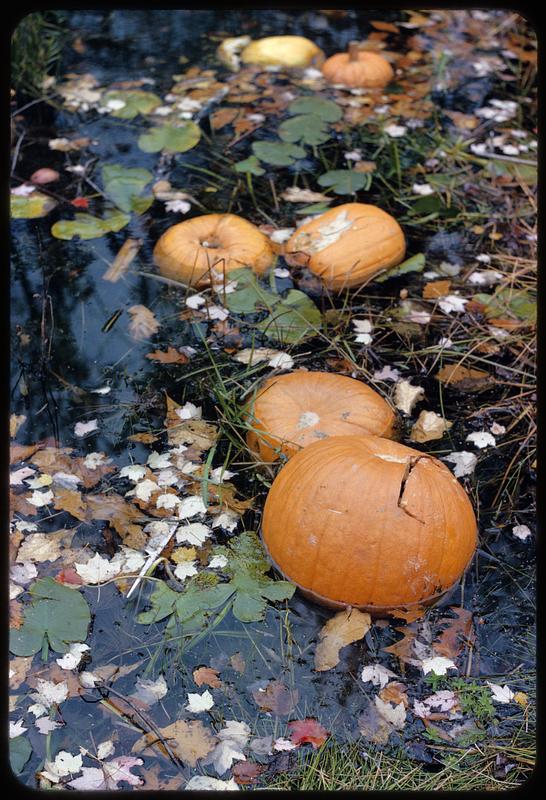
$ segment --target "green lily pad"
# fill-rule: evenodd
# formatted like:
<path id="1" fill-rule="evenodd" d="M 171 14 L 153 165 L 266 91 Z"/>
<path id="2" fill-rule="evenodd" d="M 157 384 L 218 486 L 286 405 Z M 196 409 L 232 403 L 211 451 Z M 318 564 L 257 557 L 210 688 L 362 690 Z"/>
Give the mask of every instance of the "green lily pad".
<path id="1" fill-rule="evenodd" d="M 371 182 L 371 175 L 368 173 L 364 173 L 346 169 L 339 170 L 331 170 L 325 173 L 318 178 L 319 185 L 323 187 L 331 187 L 336 194 L 352 194 L 361 189 L 368 188 Z"/>
<path id="2" fill-rule="evenodd" d="M 294 164 L 296 160 L 305 157 L 306 153 L 304 149 L 298 145 L 287 142 L 275 142 L 262 141 L 253 143 L 252 149 L 255 155 L 263 162 L 277 166 L 290 166 Z"/>
<path id="3" fill-rule="evenodd" d="M 326 142 L 331 136 L 320 117 L 309 114 L 302 114 L 294 117 L 283 122 L 278 129 L 279 135 L 283 141 L 292 143 L 299 142 L 309 145 L 317 145 Z"/>
<path id="4" fill-rule="evenodd" d="M 421 197 L 414 202 L 408 213 L 412 215 L 423 214 L 427 215 L 432 214 L 446 218 L 455 217 L 460 213 L 458 208 L 451 206 L 446 206 L 439 195 L 434 194 Z"/>
<path id="5" fill-rule="evenodd" d="M 46 638 L 49 647 L 56 652 L 64 653 L 68 651 L 71 643 L 85 641 L 91 619 L 89 608 L 85 599 L 79 591 L 59 583 L 49 577 L 36 581 L 29 589 L 33 602 L 25 608 L 23 625 L 11 630 L 9 648 L 15 656 L 30 656 L 40 651 Z"/>
<path id="6" fill-rule="evenodd" d="M 147 210 L 153 202 L 153 195 L 139 197 L 145 186 L 153 180 L 153 176 L 148 170 L 139 168 L 126 168 L 118 164 L 105 164 L 102 169 L 102 176 L 105 192 L 114 203 L 123 211 L 129 213 L 133 211 L 140 214 Z"/>
<path id="7" fill-rule="evenodd" d="M 151 608 L 137 616 L 138 623 L 147 624 L 170 618 L 167 627 L 180 623 L 187 632 L 206 626 L 209 613 L 231 601 L 233 614 L 243 622 L 259 621 L 263 618 L 268 600 L 272 601 L 286 599 L 292 596 L 295 586 L 286 581 L 277 581 L 265 575 L 271 568 L 258 538 L 254 532 L 244 532 L 230 541 L 229 546 L 215 548 L 214 555 L 225 555 L 229 562 L 222 570 L 229 578 L 228 582 L 220 583 L 217 575 L 203 572 L 187 581 L 183 592 L 175 592 L 164 584 L 158 584 L 150 598 Z"/>
<path id="8" fill-rule="evenodd" d="M 15 774 L 20 774 L 28 761 L 32 753 L 32 747 L 29 740 L 23 735 L 14 738 L 9 740 L 9 757 L 11 766 Z"/>
<path id="9" fill-rule="evenodd" d="M 45 216 L 57 205 L 57 201 L 53 198 L 37 191 L 32 192 L 34 193 L 25 196 L 10 194 L 10 209 L 11 217 L 15 219 L 31 219 Z"/>
<path id="10" fill-rule="evenodd" d="M 270 308 L 279 301 L 280 296 L 264 289 L 260 285 L 254 273 L 248 267 L 230 271 L 228 279 L 237 281 L 237 286 L 234 292 L 226 294 L 224 302 L 230 311 L 242 314 L 255 312 L 259 307 L 266 308 Z"/>
<path id="11" fill-rule="evenodd" d="M 234 166 L 235 171 L 242 173 L 250 173 L 256 176 L 260 176 L 265 174 L 265 170 L 261 167 L 257 158 L 253 155 L 242 161 L 236 163 Z"/>
<path id="12" fill-rule="evenodd" d="M 133 119 L 139 114 L 145 115 L 151 112 L 161 105 L 162 101 L 160 97 L 153 93 L 141 90 L 120 90 L 118 91 L 111 91 L 106 94 L 101 101 L 103 106 L 107 106 L 109 101 L 117 101 L 125 103 L 123 107 L 115 109 L 110 112 L 113 117 L 124 119 Z"/>
<path id="13" fill-rule="evenodd" d="M 331 198 L 329 202 L 327 201 L 323 201 L 302 207 L 299 208 L 295 211 L 296 215 L 304 216 L 322 213 L 326 211 L 330 208 L 330 203 L 333 198 Z"/>
<path id="14" fill-rule="evenodd" d="M 299 98 L 292 102 L 288 108 L 289 113 L 293 115 L 308 114 L 318 117 L 325 122 L 334 122 L 339 121 L 342 117 L 342 110 L 335 102 L 317 97 L 308 96 Z"/>
<path id="15" fill-rule="evenodd" d="M 383 282 L 393 277 L 395 277 L 412 272 L 422 272 L 425 266 L 425 256 L 422 252 L 407 259 L 400 264 L 388 270 L 384 273 L 375 278 L 375 282 Z"/>
<path id="16" fill-rule="evenodd" d="M 130 215 L 117 211 L 101 219 L 88 214 L 76 214 L 74 220 L 64 220 L 56 223 L 51 227 L 51 232 L 54 237 L 65 240 L 70 240 L 77 236 L 85 240 L 98 238 L 110 232 L 117 232 L 127 225 L 130 219 Z"/>
<path id="17" fill-rule="evenodd" d="M 201 135 L 201 131 L 198 125 L 189 120 L 176 127 L 167 125 L 155 127 L 139 137 L 138 142 L 139 148 L 145 152 L 152 153 L 163 151 L 169 153 L 178 153 L 185 152 L 196 146 L 200 139 Z"/>
<path id="18" fill-rule="evenodd" d="M 301 291 L 291 289 L 285 297 L 275 305 L 269 317 L 257 323 L 257 328 L 263 332 L 267 337 L 283 344 L 290 343 L 298 343 L 311 336 L 315 336 L 317 331 L 321 326 L 321 313 L 311 299 Z"/>
<path id="19" fill-rule="evenodd" d="M 485 306 L 485 316 L 493 318 L 502 318 L 507 316 L 514 316 L 519 320 L 526 322 L 535 323 L 537 318 L 537 307 L 536 296 L 524 290 L 517 291 L 507 288 L 497 291 L 493 295 L 482 293 L 474 295 L 472 299 L 477 302 Z"/>

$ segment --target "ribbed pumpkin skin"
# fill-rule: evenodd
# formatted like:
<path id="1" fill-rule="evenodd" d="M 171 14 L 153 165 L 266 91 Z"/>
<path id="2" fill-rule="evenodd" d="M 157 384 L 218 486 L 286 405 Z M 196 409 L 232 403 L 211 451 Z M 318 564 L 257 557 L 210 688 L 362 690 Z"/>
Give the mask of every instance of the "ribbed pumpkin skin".
<path id="1" fill-rule="evenodd" d="M 357 203 L 348 203 L 333 208 L 302 226 L 289 238 L 284 249 L 285 260 L 292 266 L 306 266 L 321 279 L 327 287 L 336 291 L 361 286 L 378 273 L 401 262 L 404 258 L 406 247 L 404 233 L 395 219 L 386 212 L 372 205 Z"/>
<path id="2" fill-rule="evenodd" d="M 385 611 L 427 602 L 445 592 L 461 577 L 473 554 L 477 543 L 477 526 L 471 503 L 464 490 L 447 467 L 435 459 L 398 443 L 372 436 L 330 437 L 310 445 L 293 456 L 275 477 L 265 504 L 262 525 L 263 542 L 274 564 L 285 577 L 309 593 L 320 603 L 349 605 L 371 611 Z M 410 459 L 417 459 L 407 477 L 399 506 L 402 481 Z"/>
<path id="3" fill-rule="evenodd" d="M 338 53 L 327 59 L 322 66 L 322 72 L 327 81 L 334 84 L 339 84 L 353 88 L 380 88 L 385 86 L 394 78 L 394 72 L 389 62 L 382 56 L 373 52 L 359 51 L 356 60 L 352 60 L 348 53 Z"/>
<path id="4" fill-rule="evenodd" d="M 307 38 L 299 36 L 272 36 L 253 41 L 241 52 L 241 60 L 245 63 L 266 66 L 281 66 L 289 68 L 301 68 L 321 64 L 324 59 L 324 53 L 320 48 Z"/>
<path id="5" fill-rule="evenodd" d="M 173 226 L 165 231 L 156 244 L 153 253 L 153 259 L 163 275 L 192 286 L 204 286 L 210 283 L 211 268 L 218 273 L 226 272 L 246 266 L 250 267 L 257 273 L 264 273 L 271 265 L 274 256 L 268 237 L 246 220 L 234 214 L 210 214 L 196 217 Z"/>
<path id="6" fill-rule="evenodd" d="M 389 437 L 393 435 L 396 416 L 390 405 L 378 393 L 359 381 L 348 377 L 324 372 L 313 372 L 297 371 L 270 378 L 259 387 L 255 398 L 247 405 L 248 421 L 254 429 L 247 432 L 247 446 L 263 462 L 273 462 L 279 458 L 279 450 L 288 458 L 312 443 L 333 435 L 371 434 Z"/>

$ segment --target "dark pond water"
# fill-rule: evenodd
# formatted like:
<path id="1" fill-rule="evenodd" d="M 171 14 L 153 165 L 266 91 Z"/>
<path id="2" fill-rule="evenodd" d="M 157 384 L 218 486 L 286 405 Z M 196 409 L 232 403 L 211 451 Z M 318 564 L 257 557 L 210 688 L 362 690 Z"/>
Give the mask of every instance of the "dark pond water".
<path id="1" fill-rule="evenodd" d="M 114 285 L 101 278 L 127 236 L 143 240 L 138 269 L 153 272 L 151 252 L 157 238 L 174 220 L 154 205 L 145 216 L 134 215 L 124 231 L 86 242 L 55 240 L 50 234 L 51 223 L 67 214 L 64 206 L 42 220 L 14 220 L 12 226 L 12 412 L 28 416 L 19 440 L 27 444 L 50 437 L 83 453 L 103 451 L 119 465 L 144 462 L 150 450 L 142 445 L 127 443 L 127 435 L 162 427 L 165 391 L 181 405 L 188 400 L 202 406 L 205 418 L 215 420 L 217 399 L 210 388 L 210 358 L 201 346 L 206 327 L 177 318 L 182 308 L 180 291 L 132 271 Z M 331 613 L 295 595 L 285 608 L 269 608 L 264 623 L 242 624 L 229 615 L 206 637 L 193 646 L 187 641 L 165 642 L 163 623 L 147 628 L 136 622 L 137 611 L 144 607 L 145 597 L 129 602 L 112 586 L 82 589 L 95 615 L 89 642 L 93 665 L 136 663 L 135 671 L 115 683 L 119 693 L 132 694 L 136 676 L 155 678 L 163 672 L 170 692 L 153 711 L 155 724 L 162 728 L 184 711 L 194 667 L 206 664 L 222 670 L 226 693 L 216 701 L 213 720 L 232 719 L 248 721 L 254 736 L 285 735 L 285 720 L 315 716 L 341 740 L 358 737 L 356 719 L 373 693 L 357 679 L 363 665 L 380 662 L 392 668 L 394 663 L 381 649 L 399 638 L 391 626 L 373 628 L 363 641 L 347 649 L 338 669 L 319 674 L 312 670 L 317 633 Z M 369 19 L 397 19 L 397 13 L 351 11 L 339 18 L 316 11 L 151 11 L 70 12 L 66 25 L 86 43 L 84 53 L 67 50 L 60 73 L 92 73 L 101 84 L 146 77 L 156 80 L 153 90 L 162 96 L 172 84 L 172 75 L 192 65 L 208 65 L 221 38 L 232 35 L 262 36 L 289 33 L 308 36 L 328 53 L 344 49 L 349 41 L 366 37 Z M 470 675 L 488 677 L 534 670 L 534 590 L 531 546 L 506 535 L 506 527 L 515 522 L 533 524 L 532 487 L 523 481 L 511 512 L 489 507 L 498 487 L 499 457 L 484 459 L 472 491 L 481 500 L 481 550 L 461 587 L 429 614 L 433 622 L 447 606 L 463 605 L 475 613 L 477 642 Z M 143 123 L 69 113 L 61 109 L 35 109 L 27 136 L 34 144 L 22 148 L 15 172 L 24 180 L 39 166 L 49 166 L 63 172 L 57 192 L 71 197 L 77 177 L 64 171 L 66 156 L 47 149 L 49 138 L 77 135 L 94 139 L 89 151 L 98 164 L 109 162 L 148 169 L 198 197 L 208 212 L 227 210 L 233 187 L 206 141 L 188 153 L 158 165 L 157 155 L 143 153 L 135 143 Z M 53 752 L 110 738 L 115 726 L 121 741 L 133 742 L 136 736 L 98 705 L 74 697 L 61 706 L 66 727 L 53 732 Z M 145 358 L 151 342 L 136 342 L 127 334 L 128 307 L 142 303 L 163 323 L 153 348 L 192 346 L 199 351 L 188 366 L 164 367 Z M 459 86 L 435 96 L 437 107 L 471 113 L 491 96 L 503 96 L 493 73 L 479 78 L 469 69 Z M 299 691 L 297 707 L 286 717 L 259 712 L 250 692 L 273 678 Z M 409 253 L 427 252 L 432 266 L 449 257 L 451 247 L 462 258 L 472 249 L 465 235 L 438 247 L 438 231 L 408 227 Z M 232 462 L 242 496 L 257 496 L 255 509 L 245 516 L 246 529 L 258 529 L 265 488 L 240 452 Z M 422 285 L 423 276 L 407 276 L 368 288 L 357 308 L 372 311 L 388 309 L 402 288 Z M 457 420 L 462 399 L 454 392 L 439 396 L 437 382 L 416 370 L 412 376 L 425 388 L 430 408 Z M 386 365 L 403 367 L 406 361 L 399 338 L 388 332 L 367 364 L 372 371 Z M 310 343 L 295 350 L 307 367 L 324 368 L 326 353 L 322 344 Z M 77 543 L 105 550 L 101 525 L 80 525 Z M 424 449 L 440 454 L 465 449 L 463 428 L 451 434 L 448 443 L 428 443 Z M 35 751 L 21 778 L 29 785 L 43 758 L 43 736 L 32 734 Z M 226 379 L 236 381 L 239 374 L 219 344 L 210 349 Z M 100 431 L 83 441 L 74 436 L 74 423 L 97 417 Z M 494 403 L 495 391 L 464 397 L 466 413 Z M 260 223 L 266 222 L 243 196 L 235 198 L 230 209 Z M 395 202 L 375 183 L 368 200 L 395 212 Z M 274 216 L 279 227 L 290 225 L 292 209 L 283 207 Z M 231 667 L 229 658 L 238 652 L 247 664 L 242 675 Z M 73 523 L 58 515 L 48 523 L 52 531 Z M 244 142 L 231 154 L 239 160 L 249 155 Z M 411 31 L 406 31 L 389 44 L 402 48 Z M 227 446 L 220 445 L 213 465 L 222 465 Z M 394 746 L 415 734 L 408 729 L 393 739 Z M 88 393 L 105 385 L 112 391 L 104 396 Z M 464 31 L 454 22 L 453 39 L 464 37 Z M 252 341 L 251 331 L 242 329 L 245 347 Z M 29 334 L 29 344 L 21 346 L 21 333 Z M 278 287 L 294 285 L 286 279 Z M 480 430 L 481 417 L 472 422 Z M 451 232 L 448 220 L 442 233 Z M 206 177 L 198 168 L 212 170 Z"/>

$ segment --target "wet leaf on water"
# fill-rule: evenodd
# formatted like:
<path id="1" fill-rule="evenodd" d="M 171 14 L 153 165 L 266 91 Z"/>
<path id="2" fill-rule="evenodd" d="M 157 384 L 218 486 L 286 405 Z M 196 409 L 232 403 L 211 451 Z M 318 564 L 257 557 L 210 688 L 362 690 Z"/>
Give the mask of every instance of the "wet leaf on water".
<path id="1" fill-rule="evenodd" d="M 303 114 L 286 120 L 279 126 L 278 131 L 280 137 L 283 141 L 291 143 L 302 142 L 300 143 L 314 146 L 325 142 L 329 139 L 331 135 L 321 118 L 310 114 Z"/>
<path id="2" fill-rule="evenodd" d="M 105 192 L 116 206 L 126 213 L 133 211 L 140 214 L 147 210 L 153 202 L 153 195 L 143 197 L 139 196 L 147 185 L 153 180 L 153 176 L 148 170 L 140 168 L 127 168 L 119 164 L 107 164 L 102 167 L 102 178 Z"/>
<path id="3" fill-rule="evenodd" d="M 215 443 L 219 435 L 218 428 L 213 424 L 200 419 L 181 417 L 178 412 L 183 407 L 166 394 L 166 400 L 167 412 L 165 420 L 165 426 L 167 430 L 168 440 L 169 445 L 174 446 L 182 444 L 190 444 L 198 450 L 207 450 Z"/>
<path id="4" fill-rule="evenodd" d="M 320 186 L 332 188 L 336 194 L 353 194 L 359 190 L 369 188 L 371 182 L 371 178 L 370 174 L 355 171 L 347 169 L 341 169 L 339 170 L 331 170 L 321 175 L 317 181 Z"/>
<path id="5" fill-rule="evenodd" d="M 453 617 L 442 617 L 439 621 L 440 624 L 446 624 L 445 628 L 440 634 L 437 639 L 433 644 L 434 651 L 440 655 L 449 658 L 456 658 L 463 650 L 466 642 L 470 641 L 474 638 L 473 619 L 473 615 L 471 611 L 461 607 L 451 607 L 450 610 L 456 615 Z"/>
<path id="6" fill-rule="evenodd" d="M 237 280 L 237 285 L 236 290 L 225 295 L 225 304 L 229 310 L 239 314 L 250 313 L 256 311 L 258 307 L 269 309 L 280 300 L 280 296 L 261 287 L 254 273 L 248 267 L 230 271 L 230 279 Z"/>
<path id="7" fill-rule="evenodd" d="M 537 308 L 536 297 L 531 293 L 523 290 L 519 291 L 511 289 L 501 289 L 492 295 L 484 294 L 477 294 L 473 296 L 472 300 L 483 305 L 485 314 L 489 318 L 504 318 L 512 316 L 524 322 L 535 323 L 537 315 Z M 494 321 L 498 324 L 498 320 Z"/>
<path id="8" fill-rule="evenodd" d="M 278 716 L 291 713 L 297 705 L 299 698 L 299 692 L 297 688 L 291 689 L 278 680 L 273 680 L 268 682 L 266 687 L 255 687 L 251 692 L 254 699 L 261 710 L 271 712 Z"/>
<path id="9" fill-rule="evenodd" d="M 371 627 L 371 618 L 369 614 L 362 612 L 357 609 L 344 609 L 329 620 L 319 632 L 320 641 L 317 645 L 315 652 L 314 667 L 316 671 L 323 671 L 331 669 L 339 663 L 340 657 L 340 650 L 347 645 L 363 638 Z"/>
<path id="10" fill-rule="evenodd" d="M 304 149 L 298 145 L 287 142 L 279 142 L 261 141 L 252 143 L 252 149 L 256 157 L 265 163 L 277 166 L 291 166 L 297 160 L 305 157 L 306 153 Z"/>
<path id="11" fill-rule="evenodd" d="M 113 117 L 123 119 L 134 119 L 138 114 L 147 115 L 161 105 L 162 101 L 160 97 L 153 93 L 141 90 L 128 90 L 126 91 L 111 91 L 105 94 L 102 100 L 102 105 L 113 108 L 110 113 Z"/>
<path id="12" fill-rule="evenodd" d="M 167 153 L 180 153 L 188 151 L 197 145 L 201 136 L 201 131 L 198 125 L 191 121 L 186 121 L 185 123 L 175 127 L 167 125 L 153 128 L 148 132 L 139 136 L 138 143 L 139 148 L 145 152 L 152 153 L 163 151 Z"/>
<path id="13" fill-rule="evenodd" d="M 10 213 L 12 218 L 17 219 L 30 219 L 39 218 L 45 216 L 57 205 L 57 201 L 53 198 L 38 191 L 35 191 L 26 196 L 10 194 Z"/>
<path id="14" fill-rule="evenodd" d="M 148 339 L 156 333 L 160 326 L 160 324 L 153 313 L 145 305 L 134 305 L 127 310 L 131 316 L 131 320 L 129 324 L 129 333 L 134 340 L 139 341 Z"/>
<path id="15" fill-rule="evenodd" d="M 321 327 L 321 313 L 312 300 L 305 294 L 298 290 L 291 289 L 284 298 L 275 305 L 269 317 L 257 323 L 256 327 L 260 330 L 269 338 L 284 344 L 295 344 L 317 334 Z"/>
<path id="16" fill-rule="evenodd" d="M 201 720 L 178 720 L 173 723 L 158 730 L 173 752 L 182 762 L 192 767 L 196 766 L 198 760 L 204 757 L 213 750 L 218 740 L 210 730 L 205 726 Z M 139 753 L 153 746 L 168 756 L 168 754 L 155 733 L 151 732 L 138 739 L 132 747 L 132 752 Z"/>
<path id="17" fill-rule="evenodd" d="M 260 166 L 258 158 L 254 155 L 248 157 L 248 158 L 234 164 L 234 168 L 236 172 L 243 173 L 249 173 L 256 176 L 260 176 L 265 174 L 265 170 Z"/>
<path id="18" fill-rule="evenodd" d="M 127 225 L 131 216 L 118 211 L 107 215 L 102 219 L 93 216 L 89 214 L 80 213 L 76 214 L 74 220 L 66 220 L 57 222 L 52 226 L 51 231 L 52 235 L 56 238 L 66 240 L 70 240 L 76 237 L 86 240 L 101 237 L 110 232 L 117 232 Z"/>
<path id="19" fill-rule="evenodd" d="M 92 767 L 81 767 L 82 776 L 68 782 L 68 785 L 77 790 L 91 791 L 98 790 L 114 790 L 122 788 L 117 784 L 124 782 L 136 787 L 145 783 L 143 778 L 130 772 L 132 768 L 143 764 L 142 759 L 134 758 L 127 756 L 121 756 L 108 761 L 100 761 L 100 768 Z"/>
<path id="20" fill-rule="evenodd" d="M 156 351 L 146 354 L 146 358 L 157 361 L 161 363 L 172 364 L 185 364 L 189 362 L 189 357 L 183 353 L 180 352 L 173 347 L 168 347 L 167 351 L 156 350 Z"/>
<path id="21" fill-rule="evenodd" d="M 413 272 L 423 272 L 425 265 L 425 255 L 422 253 L 418 253 L 395 267 L 391 268 L 374 279 L 377 282 L 383 282 L 393 277 L 397 277 L 401 275 Z"/>
<path id="22" fill-rule="evenodd" d="M 256 784 L 260 776 L 267 768 L 266 766 L 258 763 L 247 761 L 239 762 L 233 766 L 232 774 L 237 784 L 242 785 L 251 785 Z"/>
<path id="23" fill-rule="evenodd" d="M 333 101 L 317 97 L 308 96 L 299 98 L 292 102 L 288 108 L 288 112 L 292 115 L 312 115 L 325 122 L 336 122 L 340 120 L 342 116 L 341 108 Z"/>
<path id="24" fill-rule="evenodd" d="M 223 686 L 223 683 L 219 676 L 218 670 L 204 666 L 193 671 L 193 679 L 198 686 L 205 685 L 210 686 L 213 688 L 219 688 Z"/>
<path id="25" fill-rule="evenodd" d="M 49 648 L 65 654 L 73 642 L 84 642 L 91 619 L 89 608 L 84 598 L 77 590 L 69 588 L 48 577 L 36 581 L 29 590 L 33 600 L 26 609 L 24 623 L 21 628 L 11 631 L 9 649 L 14 655 L 28 656 L 40 651 L 46 636 Z"/>
<path id="26" fill-rule="evenodd" d="M 318 749 L 327 739 L 330 735 L 328 731 L 314 718 L 305 718 L 307 719 L 293 721 L 288 723 L 288 727 L 290 731 L 290 741 L 297 745 L 308 743 L 312 745 L 313 749 Z"/>
<path id="27" fill-rule="evenodd" d="M 438 380 L 447 385 L 452 385 L 459 390 L 469 392 L 480 391 L 489 387 L 495 380 L 493 376 L 482 370 L 466 367 L 461 364 L 446 365 L 439 370 L 435 377 Z"/>

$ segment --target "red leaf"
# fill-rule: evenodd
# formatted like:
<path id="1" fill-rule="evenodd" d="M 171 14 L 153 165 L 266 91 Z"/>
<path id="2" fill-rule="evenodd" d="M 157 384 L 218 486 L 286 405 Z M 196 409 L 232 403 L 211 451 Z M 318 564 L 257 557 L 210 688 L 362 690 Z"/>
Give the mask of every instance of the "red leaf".
<path id="1" fill-rule="evenodd" d="M 83 585 L 83 580 L 75 570 L 71 568 L 67 568 L 60 571 L 55 577 L 56 581 L 62 584 L 77 585 Z"/>
<path id="2" fill-rule="evenodd" d="M 266 767 L 254 762 L 247 761 L 238 763 L 233 767 L 232 772 L 233 776 L 237 784 L 243 785 L 254 784 L 256 783 L 261 773 L 265 771 Z"/>
<path id="3" fill-rule="evenodd" d="M 290 734 L 290 740 L 297 745 L 309 743 L 316 749 L 324 743 L 330 734 L 318 721 L 312 718 L 307 718 L 303 720 L 299 720 L 288 723 L 288 727 L 291 729 Z"/>
<path id="4" fill-rule="evenodd" d="M 82 208 L 87 209 L 89 205 L 89 200 L 86 198 L 82 197 L 78 197 L 71 201 L 72 205 L 78 208 Z"/>

